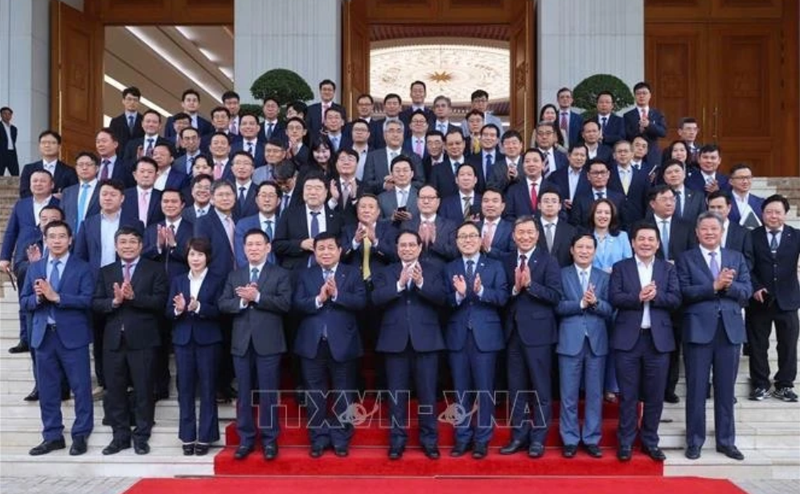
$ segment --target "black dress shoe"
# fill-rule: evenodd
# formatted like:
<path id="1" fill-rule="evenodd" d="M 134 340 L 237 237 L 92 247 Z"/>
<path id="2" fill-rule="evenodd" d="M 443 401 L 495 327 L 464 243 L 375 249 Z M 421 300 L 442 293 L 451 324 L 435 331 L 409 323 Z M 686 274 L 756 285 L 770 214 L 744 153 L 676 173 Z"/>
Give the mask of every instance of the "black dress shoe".
<path id="1" fill-rule="evenodd" d="M 53 451 L 66 448 L 66 445 L 63 437 L 59 439 L 52 441 L 44 441 L 35 447 L 30 450 L 29 453 L 32 456 L 38 456 L 42 455 L 47 454 Z"/>
<path id="2" fill-rule="evenodd" d="M 39 395 L 38 391 L 35 387 L 28 395 L 24 397 L 24 401 L 31 402 L 35 402 L 39 400 Z"/>
<path id="3" fill-rule="evenodd" d="M 349 449 L 347 445 L 342 445 L 338 446 L 334 446 L 334 453 L 337 457 L 344 458 L 342 457 L 347 457 L 349 453 Z"/>
<path id="4" fill-rule="evenodd" d="M 440 452 L 436 444 L 431 446 L 423 446 L 423 452 L 426 457 L 433 460 L 438 460 L 440 457 Z"/>
<path id="5" fill-rule="evenodd" d="M 562 456 L 565 458 L 572 458 L 576 455 L 578 447 L 577 445 L 564 445 L 562 449 Z"/>
<path id="6" fill-rule="evenodd" d="M 601 449 L 598 445 L 594 444 L 589 444 L 591 445 L 585 445 L 585 449 L 588 455 L 593 458 L 602 458 L 603 454 Z"/>
<path id="7" fill-rule="evenodd" d="M 61 401 L 66 401 L 70 400 L 71 396 L 70 390 L 68 389 L 64 390 L 62 390 L 61 395 Z"/>
<path id="8" fill-rule="evenodd" d="M 134 441 L 134 452 L 138 455 L 145 455 L 149 453 L 150 449 L 149 444 L 145 441 Z"/>
<path id="9" fill-rule="evenodd" d="M 277 459 L 279 449 L 277 442 L 274 441 L 263 446 L 263 456 L 265 460 L 270 461 Z"/>
<path id="10" fill-rule="evenodd" d="M 488 443 L 476 443 L 473 448 L 472 457 L 475 459 L 482 459 L 486 457 L 488 453 Z"/>
<path id="11" fill-rule="evenodd" d="M 471 450 L 471 443 L 456 443 L 450 453 L 450 457 L 460 457 L 464 455 L 467 451 Z"/>
<path id="12" fill-rule="evenodd" d="M 197 456 L 203 456 L 207 454 L 209 450 L 209 444 L 201 443 L 196 443 L 194 447 L 194 454 Z"/>
<path id="13" fill-rule="evenodd" d="M 500 449 L 499 452 L 502 455 L 510 455 L 527 449 L 527 445 L 525 442 L 518 440 L 513 440 L 505 446 Z"/>
<path id="14" fill-rule="evenodd" d="M 696 446 L 688 446 L 685 451 L 685 457 L 688 459 L 692 460 L 696 460 L 700 458 L 701 454 L 701 448 Z"/>
<path id="15" fill-rule="evenodd" d="M 252 445 L 240 445 L 234 453 L 234 460 L 243 460 L 253 452 L 254 448 Z"/>
<path id="16" fill-rule="evenodd" d="M 402 458 L 404 451 L 404 447 L 402 446 L 391 446 L 388 451 L 388 458 L 391 460 L 398 460 Z"/>
<path id="17" fill-rule="evenodd" d="M 717 446 L 716 451 L 723 454 L 729 458 L 739 461 L 744 461 L 744 455 L 740 452 L 736 446 Z"/>
<path id="18" fill-rule="evenodd" d="M 111 455 L 116 454 L 123 450 L 131 448 L 130 440 L 124 441 L 113 440 L 107 447 L 102 450 L 102 455 Z"/>
<path id="19" fill-rule="evenodd" d="M 78 456 L 87 453 L 87 445 L 85 437 L 75 437 L 68 453 L 72 456 Z"/>
<path id="20" fill-rule="evenodd" d="M 16 354 L 28 352 L 30 351 L 30 349 L 27 343 L 20 341 L 16 346 L 9 348 L 8 352 L 12 354 Z"/>
<path id="21" fill-rule="evenodd" d="M 157 401 L 169 399 L 169 394 L 168 390 L 163 392 L 159 392 L 154 394 L 154 402 L 159 402 Z"/>
<path id="22" fill-rule="evenodd" d="M 675 404 L 679 403 L 680 402 L 680 398 L 673 392 L 671 393 L 667 393 L 664 398 L 664 401 L 668 403 Z"/>
<path id="23" fill-rule="evenodd" d="M 326 448 L 326 446 L 321 444 L 312 444 L 309 454 L 311 458 L 318 458 L 322 456 Z"/>
<path id="24" fill-rule="evenodd" d="M 545 453 L 545 449 L 543 443 L 532 443 L 528 448 L 528 457 L 536 459 L 543 457 Z"/>
<path id="25" fill-rule="evenodd" d="M 189 443 L 187 444 L 183 444 L 182 447 L 183 455 L 186 456 L 193 456 L 195 453 L 195 444 L 193 443 Z"/>
<path id="26" fill-rule="evenodd" d="M 642 452 L 649 456 L 653 460 L 657 462 L 663 462 L 666 460 L 666 456 L 662 450 L 658 446 L 650 447 L 642 446 Z"/>
<path id="27" fill-rule="evenodd" d="M 617 453 L 617 457 L 619 461 L 626 462 L 631 460 L 632 456 L 632 448 L 629 446 L 619 446 Z"/>

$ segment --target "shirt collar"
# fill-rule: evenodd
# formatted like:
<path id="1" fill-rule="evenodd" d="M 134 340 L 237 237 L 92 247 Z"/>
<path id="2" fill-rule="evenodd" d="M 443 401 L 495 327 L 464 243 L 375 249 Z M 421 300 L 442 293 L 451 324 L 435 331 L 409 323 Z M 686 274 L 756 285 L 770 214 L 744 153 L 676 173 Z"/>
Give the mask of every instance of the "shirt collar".
<path id="1" fill-rule="evenodd" d="M 700 244 L 700 249 L 703 254 L 704 258 L 709 258 L 710 253 L 715 253 L 717 259 L 719 263 L 721 258 L 720 253 L 720 246 L 717 246 L 714 250 L 710 250 L 701 245 Z"/>
<path id="2" fill-rule="evenodd" d="M 170 225 L 174 225 L 174 229 L 177 231 L 178 230 L 182 220 L 182 217 L 179 215 L 177 219 L 173 222 L 169 222 L 171 221 L 167 219 L 165 219 L 165 225 L 168 229 Z"/>
<path id="3" fill-rule="evenodd" d="M 467 257 L 462 255 L 462 259 L 465 265 L 470 260 L 474 262 L 476 267 L 477 266 L 480 256 L 480 251 L 472 256 Z"/>
<path id="4" fill-rule="evenodd" d="M 649 268 L 652 267 L 655 261 L 655 257 L 652 258 L 649 263 L 645 263 L 642 259 L 637 256 L 639 255 L 634 255 L 634 258 L 637 264 L 638 265 L 636 266 Z"/>
<path id="5" fill-rule="evenodd" d="M 533 248 L 526 252 L 521 251 L 517 249 L 517 258 L 518 260 L 521 255 L 526 255 L 526 260 L 530 260 L 532 256 L 536 249 L 535 245 Z"/>
<path id="6" fill-rule="evenodd" d="M 206 276 L 208 272 L 208 268 L 206 266 L 203 271 L 199 273 L 198 277 L 194 277 L 192 271 L 190 270 L 187 274 L 188 279 L 191 281 L 197 281 L 202 282 Z"/>
<path id="7" fill-rule="evenodd" d="M 65 266 L 70 256 L 69 251 L 67 251 L 63 256 L 58 259 L 59 262 L 61 262 L 62 266 Z M 47 260 L 48 264 L 49 265 L 54 261 L 56 260 L 50 253 Z"/>
<path id="8" fill-rule="evenodd" d="M 542 224 L 543 227 L 548 224 L 552 224 L 557 227 L 559 219 L 557 215 L 553 220 L 547 220 L 543 217 L 541 218 Z"/>
<path id="9" fill-rule="evenodd" d="M 261 263 L 257 265 L 255 265 L 248 263 L 248 267 L 250 272 L 252 272 L 253 267 L 254 268 L 258 270 L 258 275 L 260 276 L 266 263 L 266 259 Z"/>
<path id="10" fill-rule="evenodd" d="M 266 221 L 272 221 L 274 226 L 276 222 L 276 218 L 275 214 L 269 217 L 266 216 L 261 212 L 258 213 L 259 217 L 259 219 L 260 225 L 264 225 L 262 224 Z"/>

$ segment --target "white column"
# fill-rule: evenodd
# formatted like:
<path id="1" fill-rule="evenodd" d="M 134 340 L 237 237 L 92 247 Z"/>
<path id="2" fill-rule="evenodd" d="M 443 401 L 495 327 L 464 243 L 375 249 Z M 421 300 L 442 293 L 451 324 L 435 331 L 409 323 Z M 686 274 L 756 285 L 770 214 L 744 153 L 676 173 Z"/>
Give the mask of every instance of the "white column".
<path id="1" fill-rule="evenodd" d="M 38 159 L 38 134 L 49 126 L 49 61 L 49 0 L 0 0 L 0 75 L 0 106 L 10 106 L 14 112 L 12 122 L 18 129 L 17 150 L 20 166 Z"/>
<path id="2" fill-rule="evenodd" d="M 630 87 L 644 78 L 644 0 L 539 0 L 537 16 L 537 42 L 538 64 L 537 69 L 539 106 L 549 103 L 557 104 L 556 93 L 562 86 L 573 88 L 586 77 L 597 74 L 609 74 L 617 76 Z"/>
<path id="3" fill-rule="evenodd" d="M 235 89 L 240 95 L 243 102 L 253 102 L 250 90 L 253 81 L 267 70 L 281 68 L 292 70 L 305 79 L 318 98 L 318 83 L 324 79 L 330 79 L 336 82 L 338 91 L 340 85 L 342 33 L 341 22 L 341 0 L 235 0 L 234 12 L 235 34 L 234 57 Z"/>

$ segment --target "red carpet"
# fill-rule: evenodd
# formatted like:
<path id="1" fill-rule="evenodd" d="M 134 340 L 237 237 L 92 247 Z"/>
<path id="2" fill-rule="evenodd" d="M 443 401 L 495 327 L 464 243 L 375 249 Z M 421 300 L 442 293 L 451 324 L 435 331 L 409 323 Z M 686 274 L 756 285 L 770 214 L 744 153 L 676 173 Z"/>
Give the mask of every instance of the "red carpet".
<path id="1" fill-rule="evenodd" d="M 173 494 L 177 492 L 190 492 L 194 494 L 239 494 L 246 492 L 265 494 L 291 492 L 295 494 L 316 494 L 323 492 L 342 494 L 377 492 L 434 492 L 438 494 L 485 494 L 508 491 L 555 494 L 646 494 L 673 494 L 677 492 L 697 494 L 747 494 L 728 481 L 724 480 L 689 478 L 618 477 L 614 478 L 550 478 L 540 479 L 499 479 L 495 480 L 479 479 L 392 479 L 278 478 L 263 479 L 243 478 L 174 479 L 143 479 L 128 490 L 125 494 Z"/>

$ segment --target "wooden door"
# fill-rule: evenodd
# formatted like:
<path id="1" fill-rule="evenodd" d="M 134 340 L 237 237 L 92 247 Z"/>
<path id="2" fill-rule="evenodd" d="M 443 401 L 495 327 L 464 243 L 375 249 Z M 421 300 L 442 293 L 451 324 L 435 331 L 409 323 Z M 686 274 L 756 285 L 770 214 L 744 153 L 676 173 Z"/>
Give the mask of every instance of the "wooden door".
<path id="1" fill-rule="evenodd" d="M 358 95 L 369 93 L 369 78 L 370 40 L 367 19 L 366 1 L 348 1 L 343 3 L 343 69 L 342 102 L 352 119 L 357 115 L 356 106 Z"/>
<path id="2" fill-rule="evenodd" d="M 95 133 L 102 125 L 103 49 L 103 26 L 90 16 L 72 8 L 57 0 L 52 0 L 50 4 L 51 14 L 51 110 L 50 114 L 51 128 L 58 130 L 62 137 L 62 159 L 68 163 L 73 163 L 75 155 L 82 150 L 94 150 Z"/>
<path id="3" fill-rule="evenodd" d="M 537 105 L 535 89 L 533 83 L 534 78 L 533 73 L 534 62 L 533 55 L 533 41 L 534 37 L 533 22 L 533 1 L 519 1 L 514 3 L 514 11 L 513 20 L 510 26 L 510 80 L 511 84 L 510 93 L 510 117 L 509 128 L 518 130 L 526 140 L 532 131 L 534 123 L 534 117 L 533 110 Z"/>
<path id="4" fill-rule="evenodd" d="M 780 87 L 781 62 L 779 58 L 780 46 L 780 27 L 778 23 L 763 22 L 747 24 L 736 23 L 711 25 L 709 29 L 709 54 L 708 95 L 709 106 L 713 108 L 710 139 L 720 145 L 725 169 L 738 162 L 747 162 L 753 165 L 755 174 L 763 176 L 776 176 L 786 173 L 782 166 Z"/>

